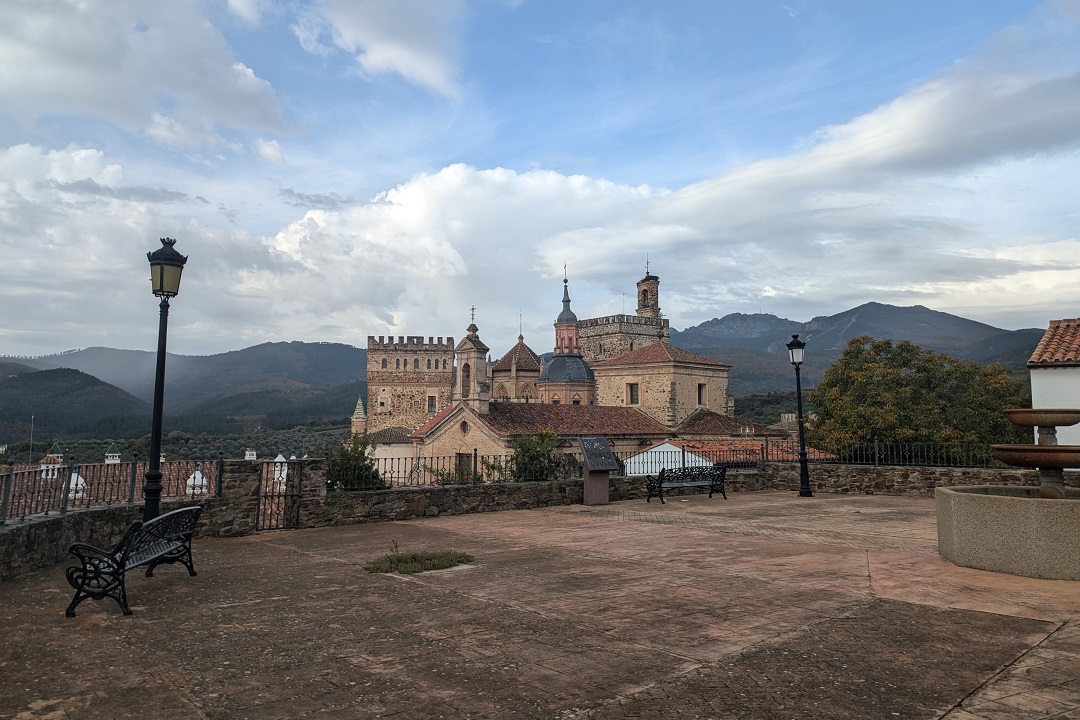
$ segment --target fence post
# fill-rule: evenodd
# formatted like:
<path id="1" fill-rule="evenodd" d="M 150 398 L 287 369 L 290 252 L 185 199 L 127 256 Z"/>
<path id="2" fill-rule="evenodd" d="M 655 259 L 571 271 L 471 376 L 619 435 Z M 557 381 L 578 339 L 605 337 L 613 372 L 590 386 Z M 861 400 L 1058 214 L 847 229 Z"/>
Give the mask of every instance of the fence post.
<path id="1" fill-rule="evenodd" d="M 68 500 L 71 490 L 72 480 L 72 476 L 75 471 L 76 466 L 75 459 L 72 458 L 66 471 L 62 490 L 62 494 L 60 506 L 60 514 L 63 515 L 67 513 Z"/>
<path id="2" fill-rule="evenodd" d="M 128 499 L 128 504 L 133 504 L 134 500 L 137 477 L 138 456 L 137 453 L 133 453 Z"/>
<path id="3" fill-rule="evenodd" d="M 14 459 L 8 461 L 7 466 L 7 471 L 4 477 L 3 488 L 2 504 L 0 504 L 0 526 L 6 525 L 6 521 L 8 515 L 11 490 L 11 486 L 13 474 Z"/>
<path id="4" fill-rule="evenodd" d="M 874 465 L 876 466 L 880 464 L 879 459 L 880 456 L 879 441 L 876 436 L 874 439 Z"/>
<path id="5" fill-rule="evenodd" d="M 473 458 L 473 485 L 478 484 L 478 449 L 474 447 Z"/>
<path id="6" fill-rule="evenodd" d="M 222 454 L 216 462 L 216 484 L 215 495 L 221 498 L 223 486 L 223 473 L 224 459 Z"/>

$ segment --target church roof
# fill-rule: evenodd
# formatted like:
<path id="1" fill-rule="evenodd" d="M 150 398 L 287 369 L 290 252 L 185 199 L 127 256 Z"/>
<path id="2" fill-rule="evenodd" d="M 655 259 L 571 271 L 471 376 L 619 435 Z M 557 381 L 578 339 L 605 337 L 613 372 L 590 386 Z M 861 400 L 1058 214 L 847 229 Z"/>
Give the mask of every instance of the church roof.
<path id="1" fill-rule="evenodd" d="M 668 429 L 635 408 L 586 405 L 554 405 L 535 403 L 491 403 L 488 414 L 479 416 L 493 431 L 503 436 L 524 435 L 535 435 L 550 427 L 559 436 L 619 435 L 647 435 L 666 436 L 671 433 Z"/>
<path id="2" fill-rule="evenodd" d="M 494 371 L 509 371 L 515 363 L 519 371 L 539 371 L 542 363 L 538 355 L 524 343 L 523 336 L 519 335 L 517 344 L 492 366 Z"/>
<path id="3" fill-rule="evenodd" d="M 597 367 L 674 362 L 704 364 L 720 367 L 730 368 L 731 365 L 718 362 L 670 344 L 662 340 L 616 357 L 597 363 Z"/>
<path id="4" fill-rule="evenodd" d="M 681 435 L 708 435 L 722 437 L 743 437 L 746 433 L 746 428 L 750 428 L 753 436 L 778 435 L 786 435 L 786 433 L 778 433 L 763 426 L 746 423 L 735 418 L 703 408 L 694 412 L 675 428 L 675 432 Z"/>
<path id="5" fill-rule="evenodd" d="M 410 430 L 406 428 L 393 426 L 395 427 L 386 427 L 367 436 L 370 442 L 374 445 L 380 445 L 403 444 L 409 442 Z"/>
<path id="6" fill-rule="evenodd" d="M 1080 366 L 1080 319 L 1063 319 L 1051 321 L 1049 327 L 1043 336 L 1027 364 L 1029 368 L 1048 367 L 1073 367 Z"/>
<path id="7" fill-rule="evenodd" d="M 545 365 L 539 379 L 539 383 L 572 383 L 576 382 L 585 383 L 591 383 L 595 381 L 593 372 L 580 354 L 568 354 L 555 355 L 551 361 Z"/>

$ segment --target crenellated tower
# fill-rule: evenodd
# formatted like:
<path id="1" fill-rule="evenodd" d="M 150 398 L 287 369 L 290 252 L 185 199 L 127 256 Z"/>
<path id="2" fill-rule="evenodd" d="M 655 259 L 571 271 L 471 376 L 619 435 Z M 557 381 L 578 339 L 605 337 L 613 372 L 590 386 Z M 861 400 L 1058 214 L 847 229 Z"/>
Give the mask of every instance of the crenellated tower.
<path id="1" fill-rule="evenodd" d="M 450 404 L 454 377 L 454 337 L 428 337 L 426 343 L 423 336 L 374 337 L 368 336 L 367 359 L 367 433 L 374 433 L 385 428 L 396 427 L 412 430 Z"/>

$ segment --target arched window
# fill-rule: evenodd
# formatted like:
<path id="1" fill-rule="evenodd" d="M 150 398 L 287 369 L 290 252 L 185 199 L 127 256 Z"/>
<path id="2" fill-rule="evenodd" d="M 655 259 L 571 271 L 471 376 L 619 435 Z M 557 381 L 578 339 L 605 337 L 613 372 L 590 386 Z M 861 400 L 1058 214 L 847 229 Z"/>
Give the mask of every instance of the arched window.
<path id="1" fill-rule="evenodd" d="M 629 345 L 629 350 L 632 351 L 634 350 L 634 343 L 632 340 Z"/>
<path id="2" fill-rule="evenodd" d="M 400 369 L 400 358 L 399 358 L 395 360 L 395 369 Z"/>
<path id="3" fill-rule="evenodd" d="M 649 292 L 647 289 L 643 289 L 641 293 L 641 305 L 646 308 L 649 304 Z"/>
<path id="4" fill-rule="evenodd" d="M 383 358 L 381 364 L 381 368 L 386 370 L 388 366 L 388 362 L 386 358 Z"/>
<path id="5" fill-rule="evenodd" d="M 463 398 L 466 398 L 470 396 L 471 379 L 471 366 L 466 362 L 462 367 L 461 373 L 462 381 L 462 385 L 461 389 Z"/>
<path id="6" fill-rule="evenodd" d="M 430 370 L 432 369 L 432 362 L 430 358 L 427 361 L 427 369 Z"/>
<path id="7" fill-rule="evenodd" d="M 414 365 L 413 369 L 415 370 L 419 370 L 419 359 L 417 358 L 415 359 L 414 360 Z"/>

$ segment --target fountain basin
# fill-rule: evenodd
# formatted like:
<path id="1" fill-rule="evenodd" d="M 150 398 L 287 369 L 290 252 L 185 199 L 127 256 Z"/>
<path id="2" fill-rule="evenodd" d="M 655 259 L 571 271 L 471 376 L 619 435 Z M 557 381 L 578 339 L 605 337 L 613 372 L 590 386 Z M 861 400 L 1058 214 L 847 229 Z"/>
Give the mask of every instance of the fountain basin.
<path id="1" fill-rule="evenodd" d="M 939 553 L 946 559 L 959 566 L 1036 578 L 1064 580 L 1080 580 L 1080 489 L 1065 488 L 1065 499 L 1040 499 L 1038 487 L 979 486 L 936 487 L 935 492 Z"/>
<path id="2" fill-rule="evenodd" d="M 1063 409 L 1039 408 L 1037 409 L 1008 409 L 1003 411 L 1014 425 L 1033 427 L 1040 426 L 1070 426 L 1080 423 L 1080 409 Z"/>
<path id="3" fill-rule="evenodd" d="M 1007 464 L 1018 467 L 1063 469 L 1064 468 L 1080 468 L 1080 446 L 1062 445 L 1022 445 L 996 444 L 991 446 L 992 455 L 997 459 Z"/>

